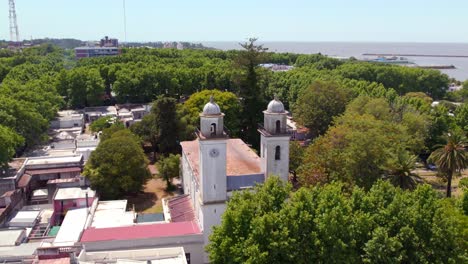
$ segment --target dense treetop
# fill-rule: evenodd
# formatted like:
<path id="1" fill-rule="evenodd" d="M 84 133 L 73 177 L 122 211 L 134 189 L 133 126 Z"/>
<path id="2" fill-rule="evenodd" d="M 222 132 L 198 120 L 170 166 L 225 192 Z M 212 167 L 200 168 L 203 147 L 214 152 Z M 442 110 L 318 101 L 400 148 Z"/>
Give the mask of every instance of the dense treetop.
<path id="1" fill-rule="evenodd" d="M 468 257 L 466 249 L 467 234 L 466 227 L 468 219 L 450 200 L 440 199 L 438 193 L 427 185 L 421 185 L 413 192 L 401 190 L 384 181 L 379 181 L 368 191 L 358 188 L 354 188 L 348 191 L 342 184 L 336 183 L 310 189 L 302 188 L 295 192 L 290 192 L 291 187 L 274 177 L 269 179 L 262 186 L 258 186 L 251 192 L 236 192 L 228 203 L 227 209 L 223 216 L 221 225 L 214 228 L 208 248 L 211 263 L 465 263 Z"/>
<path id="2" fill-rule="evenodd" d="M 285 53 L 271 53 L 251 40 L 240 50 L 225 51 L 202 49 L 172 49 L 124 48 L 120 56 L 75 59 L 72 51 L 64 50 L 49 44 L 27 49 L 17 53 L 6 50 L 0 50 L 0 125 L 8 127 L 19 136 L 21 144 L 8 147 L 21 151 L 45 140 L 49 122 L 60 108 L 77 108 L 118 103 L 150 103 L 162 95 L 176 99 L 176 114 L 172 114 L 185 129 L 176 137 L 172 137 L 174 141 L 190 138 L 197 123 L 196 109 L 200 109 L 200 100 L 217 90 L 224 92 L 216 95 L 228 115 L 226 125 L 237 135 L 256 147 L 258 142 L 256 123 L 261 121 L 261 110 L 265 109 L 268 100 L 276 94 L 300 121 L 311 129 L 315 136 L 326 134 L 327 128 L 334 125 L 334 119 L 344 111 L 344 105 L 359 96 L 385 99 L 394 112 L 399 108 L 400 118 L 407 132 L 416 131 L 426 140 L 423 148 L 416 142 L 410 146 L 414 153 L 423 151 L 429 152 L 434 144 L 439 143 L 443 133 L 455 127 L 466 127 L 464 107 L 453 107 L 446 103 L 435 109 L 431 108 L 429 102 L 444 98 L 462 101 L 466 98 L 468 85 L 458 93 L 446 94 L 445 89 L 449 84 L 449 78 L 438 71 L 361 62 L 354 60 L 342 61 L 318 54 L 304 55 Z M 295 69 L 285 72 L 275 72 L 259 67 L 259 63 L 275 63 L 293 65 Z M 206 89 L 211 90 L 188 100 L 184 107 L 177 103 L 181 100 Z M 417 114 L 426 115 L 429 124 L 423 124 Z M 336 87 L 337 93 L 325 93 L 327 87 Z M 176 142 L 168 142 L 169 152 L 174 151 Z M 455 117 L 447 116 L 446 111 L 454 111 Z M 406 110 L 407 106 L 411 106 L 413 114 Z M 423 134 L 421 127 L 428 129 Z M 308 107 L 308 101 L 315 103 Z M 316 115 L 323 111 L 326 115 Z"/>

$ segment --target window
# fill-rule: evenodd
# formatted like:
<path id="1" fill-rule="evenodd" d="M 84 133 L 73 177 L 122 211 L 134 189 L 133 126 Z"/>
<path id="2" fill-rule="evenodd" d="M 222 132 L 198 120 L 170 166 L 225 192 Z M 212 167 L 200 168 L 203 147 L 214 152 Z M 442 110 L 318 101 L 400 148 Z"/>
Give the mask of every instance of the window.
<path id="1" fill-rule="evenodd" d="M 276 146 L 275 149 L 275 160 L 280 160 L 280 146 Z"/>
<path id="2" fill-rule="evenodd" d="M 214 136 L 216 135 L 216 124 L 214 123 L 212 123 L 210 129 L 211 135 Z"/>
<path id="3" fill-rule="evenodd" d="M 277 120 L 276 123 L 276 133 L 281 133 L 281 124 L 280 120 Z"/>

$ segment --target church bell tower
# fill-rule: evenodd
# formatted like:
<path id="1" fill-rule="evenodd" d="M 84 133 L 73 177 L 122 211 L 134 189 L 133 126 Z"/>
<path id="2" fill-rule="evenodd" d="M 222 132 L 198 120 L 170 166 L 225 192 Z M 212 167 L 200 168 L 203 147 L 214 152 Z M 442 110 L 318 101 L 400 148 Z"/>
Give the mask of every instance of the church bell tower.
<path id="1" fill-rule="evenodd" d="M 226 152 L 227 136 L 224 132 L 224 128 L 223 121 L 224 115 L 221 111 L 219 106 L 214 101 L 212 96 L 209 101 L 204 107 L 203 111 L 200 115 L 200 129 L 197 133 L 199 144 L 200 152 L 199 161 L 201 190 L 202 202 L 205 204 L 210 203 L 225 202 L 227 198 L 227 180 L 226 165 L 227 161 Z"/>
<path id="2" fill-rule="evenodd" d="M 263 126 L 260 126 L 258 130 L 261 135 L 261 142 L 260 149 L 262 169 L 265 173 L 266 178 L 272 175 L 278 176 L 283 180 L 287 182 L 289 177 L 289 150 L 290 136 L 287 131 L 287 126 L 286 122 L 287 118 L 287 114 L 281 101 L 280 101 L 275 97 L 268 105 L 267 110 L 263 111 L 264 115 L 264 122 Z"/>

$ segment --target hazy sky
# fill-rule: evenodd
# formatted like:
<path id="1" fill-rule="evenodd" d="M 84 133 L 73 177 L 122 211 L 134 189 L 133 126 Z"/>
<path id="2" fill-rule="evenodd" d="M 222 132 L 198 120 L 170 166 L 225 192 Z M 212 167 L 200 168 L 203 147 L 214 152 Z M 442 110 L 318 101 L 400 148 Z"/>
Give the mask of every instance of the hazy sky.
<path id="1" fill-rule="evenodd" d="M 158 41 L 175 40 L 198 41 L 238 41 L 250 37 L 257 37 L 264 41 L 385 41 L 408 42 L 468 42 L 468 0 L 238 0 L 234 1 L 216 0 L 126 0 L 127 34 L 127 41 Z M 106 35 L 124 40 L 123 0 L 16 0 L 16 8 L 20 37 L 25 39 L 46 37 L 61 38 L 69 37 L 85 40 L 97 40 Z M 9 39 L 8 1 L 2 0 L 0 4 L 0 39 Z"/>

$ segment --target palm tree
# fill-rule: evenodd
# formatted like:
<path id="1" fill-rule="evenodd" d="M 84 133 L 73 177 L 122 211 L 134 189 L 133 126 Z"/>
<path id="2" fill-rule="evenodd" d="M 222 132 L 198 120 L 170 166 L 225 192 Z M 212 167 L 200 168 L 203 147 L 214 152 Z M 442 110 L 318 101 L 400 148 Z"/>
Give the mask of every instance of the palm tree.
<path id="1" fill-rule="evenodd" d="M 436 145 L 436 149 L 430 154 L 428 161 L 435 163 L 439 170 L 447 176 L 447 197 L 451 197 L 451 186 L 453 173 L 460 172 L 465 169 L 468 165 L 468 156 L 466 152 L 467 140 L 463 134 L 459 132 L 452 132 L 454 133 L 449 133 L 443 138 L 447 141 L 445 145 Z"/>
<path id="2" fill-rule="evenodd" d="M 422 179 L 416 174 L 411 171 L 415 169 L 416 165 L 417 156 L 411 154 L 407 151 L 401 150 L 396 153 L 395 157 L 391 163 L 388 167 L 388 175 L 387 177 L 393 185 L 398 186 L 403 189 L 415 189 L 417 184 L 422 182 Z"/>

